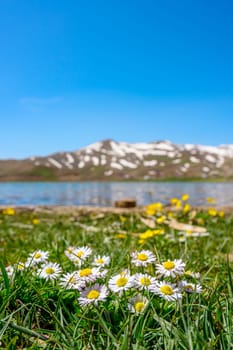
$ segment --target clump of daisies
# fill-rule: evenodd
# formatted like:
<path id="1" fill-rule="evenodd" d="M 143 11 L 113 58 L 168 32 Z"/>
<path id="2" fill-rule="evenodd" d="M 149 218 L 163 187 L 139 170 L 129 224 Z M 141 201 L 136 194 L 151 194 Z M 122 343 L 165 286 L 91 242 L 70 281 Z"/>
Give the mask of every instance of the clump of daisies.
<path id="1" fill-rule="evenodd" d="M 36 278 L 41 279 L 46 283 L 50 283 L 59 290 L 69 290 L 74 292 L 77 297 L 77 301 L 81 307 L 96 307 L 104 303 L 122 299 L 130 313 L 134 313 L 138 315 L 143 314 L 154 300 L 164 299 L 168 302 L 175 302 L 182 299 L 183 294 L 193 294 L 202 292 L 202 286 L 196 282 L 200 274 L 185 270 L 186 266 L 182 259 L 169 259 L 165 261 L 158 261 L 158 258 L 153 251 L 143 249 L 134 251 L 129 254 L 129 265 L 125 267 L 113 275 L 110 273 L 109 268 L 111 261 L 110 256 L 94 254 L 91 248 L 87 246 L 76 247 L 74 246 L 68 246 L 64 252 L 64 256 L 70 261 L 70 271 L 64 271 L 61 265 L 50 260 L 48 251 L 38 250 L 30 253 L 25 262 L 19 262 L 13 266 L 8 266 L 5 270 L 9 277 L 16 276 L 17 273 L 23 273 L 25 270 L 32 271 L 32 276 Z"/>

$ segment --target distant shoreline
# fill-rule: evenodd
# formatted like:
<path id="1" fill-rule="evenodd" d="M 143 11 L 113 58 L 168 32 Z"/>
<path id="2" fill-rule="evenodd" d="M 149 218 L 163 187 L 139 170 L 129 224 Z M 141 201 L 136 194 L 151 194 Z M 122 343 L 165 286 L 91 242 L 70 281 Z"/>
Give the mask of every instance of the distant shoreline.
<path id="1" fill-rule="evenodd" d="M 65 179 L 55 179 L 57 180 L 51 179 L 18 179 L 14 180 L 4 179 L 0 179 L 0 184 L 7 183 L 113 183 L 117 182 L 126 183 L 132 183 L 139 182 L 148 183 L 159 182 L 157 183 L 164 182 L 185 182 L 183 183 L 192 182 L 198 182 L 209 183 L 207 182 L 216 183 L 233 183 L 233 178 L 179 178 L 167 178 L 163 179 L 152 179 L 148 180 L 140 179 L 132 179 L 126 180 L 128 179 L 110 180 L 105 179 L 103 180 L 87 180 Z"/>
<path id="2" fill-rule="evenodd" d="M 132 208 L 120 208 L 109 206 L 99 207 L 101 206 L 93 206 L 71 205 L 11 205 L 10 207 L 15 209 L 19 213 L 31 212 L 32 214 L 43 213 L 58 215 L 73 215 L 82 214 L 84 215 L 91 214 L 141 214 L 145 213 L 146 206 L 139 206 Z M 214 208 L 218 211 L 223 211 L 227 214 L 233 214 L 233 205 L 217 206 L 214 205 Z M 207 211 L 211 206 L 192 206 L 192 210 L 200 210 Z M 176 211 L 178 210 L 173 208 L 169 205 L 163 207 L 165 211 Z M 4 209 L 9 207 L 9 205 L 0 205 L 0 211 L 4 210 Z"/>

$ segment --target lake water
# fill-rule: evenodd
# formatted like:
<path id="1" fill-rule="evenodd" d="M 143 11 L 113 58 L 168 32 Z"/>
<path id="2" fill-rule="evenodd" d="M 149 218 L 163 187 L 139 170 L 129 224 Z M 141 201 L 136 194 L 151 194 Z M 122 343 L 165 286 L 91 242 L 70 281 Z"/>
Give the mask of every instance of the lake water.
<path id="1" fill-rule="evenodd" d="M 214 197 L 218 205 L 233 205 L 233 182 L 227 183 L 186 182 L 93 182 L 80 182 L 44 183 L 38 182 L 36 183 L 0 183 L 0 205 L 79 205 L 102 206 L 109 206 L 114 205 L 114 201 L 120 199 L 127 197 L 135 198 L 138 205 L 145 205 L 152 202 L 159 201 L 167 203 L 171 197 L 178 197 L 187 192 L 190 196 L 189 204 L 196 205 L 206 205 L 206 197 Z"/>

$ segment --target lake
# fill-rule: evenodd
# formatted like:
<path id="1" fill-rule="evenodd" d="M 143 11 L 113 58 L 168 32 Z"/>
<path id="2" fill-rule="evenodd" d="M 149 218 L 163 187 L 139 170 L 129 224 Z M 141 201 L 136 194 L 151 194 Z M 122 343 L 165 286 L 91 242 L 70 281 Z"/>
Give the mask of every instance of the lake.
<path id="1" fill-rule="evenodd" d="M 233 182 L 222 183 L 194 182 L 54 182 L 48 183 L 43 182 L 27 183 L 22 183 L 0 183 L 0 205 L 78 205 L 101 206 L 110 206 L 114 205 L 114 201 L 127 197 L 135 198 L 138 205 L 145 205 L 152 202 L 159 201 L 167 203 L 171 197 L 178 197 L 187 192 L 190 196 L 189 203 L 193 205 L 205 205 L 207 196 L 215 198 L 218 205 L 233 205 Z"/>

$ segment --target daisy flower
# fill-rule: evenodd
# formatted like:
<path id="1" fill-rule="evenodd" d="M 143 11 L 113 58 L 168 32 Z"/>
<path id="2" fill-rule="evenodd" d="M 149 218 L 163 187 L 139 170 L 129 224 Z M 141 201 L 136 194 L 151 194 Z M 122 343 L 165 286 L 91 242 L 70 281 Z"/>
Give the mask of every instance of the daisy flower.
<path id="1" fill-rule="evenodd" d="M 46 262 L 48 259 L 48 255 L 50 254 L 46 251 L 38 250 L 30 254 L 27 260 L 27 264 L 31 266 L 33 266 L 37 264 Z"/>
<path id="2" fill-rule="evenodd" d="M 70 256 L 70 260 L 76 265 L 78 265 L 80 266 L 84 261 L 85 260 L 92 254 L 92 249 L 88 247 L 82 246 L 84 247 L 79 247 L 74 249 L 71 254 Z"/>
<path id="3" fill-rule="evenodd" d="M 142 290 L 149 290 L 154 287 L 155 287 L 157 282 L 156 278 L 153 277 L 148 274 L 147 274 L 138 273 L 133 276 L 134 278 L 134 284 L 137 289 Z"/>
<path id="4" fill-rule="evenodd" d="M 196 284 L 190 283 L 186 281 L 181 281 L 179 285 L 181 289 L 182 290 L 189 294 L 196 293 L 201 293 L 202 291 L 202 286 L 200 284 Z"/>
<path id="5" fill-rule="evenodd" d="M 88 247 L 84 246 L 83 247 L 79 247 L 74 249 L 73 254 L 77 257 L 81 259 L 85 259 L 92 254 L 92 249 Z"/>
<path id="6" fill-rule="evenodd" d="M 103 301 L 105 301 L 108 295 L 108 292 L 106 287 L 107 286 L 103 285 L 96 284 L 89 288 L 84 289 L 86 290 L 81 291 L 80 296 L 78 299 L 80 305 L 83 306 L 89 305 L 92 304 L 96 306 L 98 305 L 98 302 Z"/>
<path id="7" fill-rule="evenodd" d="M 15 265 L 16 270 L 18 271 L 22 271 L 23 270 L 28 266 L 27 263 L 19 262 Z"/>
<path id="8" fill-rule="evenodd" d="M 69 246 L 64 252 L 67 257 L 71 260 L 72 260 L 72 258 L 74 255 L 74 253 L 73 253 L 76 248 L 73 246 Z"/>
<path id="9" fill-rule="evenodd" d="M 14 274 L 15 269 L 14 268 L 12 265 L 8 265 L 10 266 L 5 267 L 5 270 L 8 276 L 8 278 L 12 278 Z M 2 275 L 1 269 L 0 271 L 0 275 Z"/>
<path id="10" fill-rule="evenodd" d="M 102 267 L 110 264 L 110 257 L 108 256 L 102 256 L 98 255 L 98 256 L 94 258 L 93 265 L 95 266 Z"/>
<path id="11" fill-rule="evenodd" d="M 81 280 L 76 272 L 71 272 L 73 273 L 68 273 L 63 275 L 60 280 L 60 286 L 66 289 L 73 289 L 80 290 L 85 287 L 85 282 Z"/>
<path id="12" fill-rule="evenodd" d="M 142 314 L 145 310 L 149 302 L 149 300 L 145 297 L 141 295 L 137 295 L 139 296 L 134 297 L 130 299 L 129 298 L 128 308 L 130 312 L 138 314 Z"/>
<path id="13" fill-rule="evenodd" d="M 130 275 L 128 271 L 124 271 L 119 274 L 115 276 L 114 276 L 109 280 L 109 284 L 108 284 L 111 291 L 115 292 L 115 293 L 130 289 L 134 284 L 134 277 Z"/>
<path id="14" fill-rule="evenodd" d="M 158 295 L 164 299 L 170 301 L 174 301 L 180 299 L 182 296 L 180 291 L 176 286 L 176 285 L 162 281 L 160 282 L 158 282 L 156 287 L 151 290 L 154 293 Z"/>
<path id="15" fill-rule="evenodd" d="M 177 275 L 181 275 L 184 273 L 185 263 L 183 263 L 181 259 L 176 259 L 173 261 L 169 261 L 171 260 L 166 261 L 161 264 L 156 264 L 156 270 L 159 275 L 166 277 L 176 277 Z"/>
<path id="16" fill-rule="evenodd" d="M 131 253 L 132 263 L 133 264 L 136 266 L 141 266 L 145 267 L 146 266 L 150 263 L 156 262 L 155 261 L 156 259 L 154 254 L 151 251 L 147 250 L 143 250 L 139 252 L 137 251 Z"/>
<path id="17" fill-rule="evenodd" d="M 97 268 L 84 268 L 86 269 L 81 269 L 77 271 L 76 272 L 78 277 L 81 281 L 85 283 L 92 282 L 96 281 L 96 279 L 102 277 L 100 270 Z"/>
<path id="18" fill-rule="evenodd" d="M 37 273 L 39 276 L 39 277 L 43 278 L 47 280 L 56 280 L 58 276 L 59 276 L 62 271 L 60 265 L 59 265 L 56 263 L 51 263 L 51 262 L 44 265 L 42 267 Z"/>
<path id="19" fill-rule="evenodd" d="M 196 273 L 189 270 L 186 270 L 184 273 L 184 274 L 187 278 L 190 277 L 197 279 L 200 278 L 200 274 L 201 273 L 197 272 Z"/>

